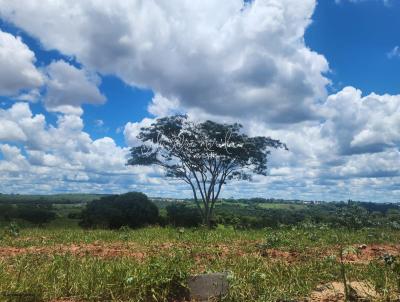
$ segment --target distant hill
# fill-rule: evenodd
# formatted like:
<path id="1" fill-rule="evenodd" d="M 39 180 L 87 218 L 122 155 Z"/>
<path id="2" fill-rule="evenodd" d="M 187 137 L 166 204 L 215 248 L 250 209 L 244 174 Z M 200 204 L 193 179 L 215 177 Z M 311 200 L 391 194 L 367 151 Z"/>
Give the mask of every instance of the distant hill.
<path id="1" fill-rule="evenodd" d="M 10 194 L 0 194 L 0 204 L 13 204 L 36 203 L 64 204 L 75 204 L 86 203 L 96 199 L 98 199 L 104 196 L 107 196 L 107 194 L 63 194 L 41 195 L 32 195 Z"/>

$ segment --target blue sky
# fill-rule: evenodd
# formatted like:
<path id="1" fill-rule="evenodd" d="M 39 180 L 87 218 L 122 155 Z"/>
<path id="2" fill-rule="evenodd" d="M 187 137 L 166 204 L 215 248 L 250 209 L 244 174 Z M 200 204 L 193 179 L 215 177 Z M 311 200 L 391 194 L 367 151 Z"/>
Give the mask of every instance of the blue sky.
<path id="1" fill-rule="evenodd" d="M 230 122 L 239 121 L 250 135 L 265 135 L 280 139 L 288 144 L 290 152 L 272 152 L 269 177 L 257 177 L 253 183 L 240 182 L 227 187 L 224 196 L 242 197 L 252 196 L 333 200 L 350 198 L 362 200 L 399 201 L 400 185 L 399 165 L 400 161 L 400 3 L 396 1 L 364 0 L 319 1 L 311 0 L 256 0 L 245 4 L 241 1 L 196 1 L 144 2 L 139 0 L 83 2 L 12 1 L 0 0 L 0 149 L 1 193 L 109 192 L 143 191 L 153 196 L 190 196 L 190 191 L 179 181 L 165 179 L 159 168 L 125 167 L 129 147 L 138 145 L 136 136 L 141 126 L 149 125 L 155 118 L 182 111 L 196 119 L 211 119 Z"/>
<path id="2" fill-rule="evenodd" d="M 306 44 L 314 50 L 324 55 L 329 62 L 332 70 L 329 76 L 333 81 L 333 87 L 338 90 L 344 86 L 351 85 L 360 89 L 365 93 L 375 92 L 382 94 L 387 93 L 398 94 L 400 89 L 399 81 L 400 75 L 400 60 L 389 59 L 387 55 L 399 42 L 400 14 L 400 2 L 392 1 L 383 6 L 383 1 L 364 1 L 360 3 L 354 3 L 347 1 L 342 1 L 339 5 L 334 1 L 319 1 L 317 8 L 313 16 L 313 23 L 305 34 Z"/>

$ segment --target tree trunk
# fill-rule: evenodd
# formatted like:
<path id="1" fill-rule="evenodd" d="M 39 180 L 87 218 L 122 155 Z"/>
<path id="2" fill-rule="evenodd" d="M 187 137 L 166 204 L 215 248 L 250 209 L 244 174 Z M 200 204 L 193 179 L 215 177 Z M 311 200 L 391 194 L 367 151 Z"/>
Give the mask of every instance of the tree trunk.
<path id="1" fill-rule="evenodd" d="M 210 229 L 211 227 L 211 216 L 212 218 L 210 211 L 210 209 L 206 209 L 205 207 L 204 212 L 203 221 L 203 225 Z"/>

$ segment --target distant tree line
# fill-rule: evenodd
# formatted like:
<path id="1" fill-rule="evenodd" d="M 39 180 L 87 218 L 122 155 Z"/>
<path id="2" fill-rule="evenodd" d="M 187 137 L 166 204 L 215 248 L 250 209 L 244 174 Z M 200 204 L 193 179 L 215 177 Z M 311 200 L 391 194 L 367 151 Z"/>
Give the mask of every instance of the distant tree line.
<path id="1" fill-rule="evenodd" d="M 56 218 L 56 214 L 51 204 L 36 204 L 20 204 L 16 205 L 6 204 L 0 204 L 0 220 L 7 222 L 18 219 L 20 219 L 36 225 L 42 225 L 51 221 Z"/>
<path id="2" fill-rule="evenodd" d="M 64 194 L 42 195 L 32 195 L 10 194 L 0 194 L 0 204 L 20 204 L 24 205 L 27 204 L 41 204 L 39 205 L 48 204 L 50 205 L 55 204 L 80 204 L 89 202 L 100 198 L 108 195 L 102 194 Z"/>
<path id="3" fill-rule="evenodd" d="M 249 204 L 246 206 L 239 206 L 236 204 L 224 203 L 217 206 L 212 224 L 230 225 L 238 229 L 255 228 L 275 228 L 285 225 L 289 226 L 303 223 L 324 224 L 334 227 L 345 227 L 353 229 L 375 226 L 386 226 L 400 229 L 400 209 L 398 205 L 394 204 L 380 204 L 352 202 L 329 203 L 325 203 L 316 205 L 308 205 L 301 207 L 263 208 L 256 204 Z M 170 224 L 177 226 L 197 226 L 201 224 L 201 219 L 196 214 L 193 207 L 190 203 L 180 203 L 176 204 L 171 204 L 166 207 L 167 219 Z"/>
<path id="4" fill-rule="evenodd" d="M 345 227 L 354 229 L 372 226 L 383 226 L 400 229 L 400 208 L 398 204 L 346 201 L 315 204 L 302 204 L 278 203 L 268 206 L 264 199 L 255 198 L 251 199 L 235 199 L 219 201 L 216 205 L 214 215 L 208 226 L 225 225 L 239 229 L 256 228 L 276 228 L 283 225 L 290 226 L 304 223 L 323 224 L 335 227 Z M 84 207 L 74 206 L 72 211 L 66 217 L 80 221 L 80 225 L 85 228 L 99 228 L 118 229 L 124 226 L 136 228 L 152 225 L 183 227 L 196 227 L 202 225 L 204 222 L 193 201 L 174 202 L 157 200 L 156 205 L 145 194 L 136 192 L 117 195 L 107 195 L 87 203 Z M 53 204 L 33 202 L 22 204 L 0 204 L 0 222 L 10 222 L 14 220 L 22 220 L 37 225 L 43 225 L 50 222 L 60 215 L 58 207 L 54 209 Z"/>

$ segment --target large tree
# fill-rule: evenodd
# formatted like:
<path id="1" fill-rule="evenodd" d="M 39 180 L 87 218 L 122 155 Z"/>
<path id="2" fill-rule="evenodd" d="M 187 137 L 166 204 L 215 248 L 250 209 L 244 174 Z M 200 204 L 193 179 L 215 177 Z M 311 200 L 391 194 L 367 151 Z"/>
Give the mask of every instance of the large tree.
<path id="1" fill-rule="evenodd" d="M 267 175 L 267 159 L 271 148 L 283 148 L 287 150 L 286 145 L 277 140 L 262 136 L 250 137 L 244 134 L 241 130 L 242 126 L 238 123 L 230 124 L 222 124 L 211 121 L 200 122 L 196 123 L 188 120 L 186 115 L 177 115 L 158 119 L 151 126 L 142 128 L 137 137 L 142 143 L 142 145 L 131 148 L 131 155 L 127 165 L 157 165 L 163 167 L 166 172 L 166 176 L 181 179 L 191 186 L 195 203 L 204 223 L 209 226 L 215 205 L 224 184 L 229 180 L 237 179 L 250 180 L 253 174 Z"/>

